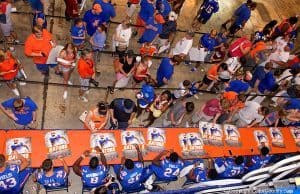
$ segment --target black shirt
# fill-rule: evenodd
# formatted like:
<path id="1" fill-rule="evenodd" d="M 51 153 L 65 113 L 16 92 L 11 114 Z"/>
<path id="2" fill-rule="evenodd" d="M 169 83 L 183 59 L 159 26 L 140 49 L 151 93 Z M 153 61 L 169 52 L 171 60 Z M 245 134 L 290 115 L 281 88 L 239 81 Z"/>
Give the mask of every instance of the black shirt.
<path id="1" fill-rule="evenodd" d="M 132 64 L 129 64 L 126 58 L 127 57 L 124 57 L 120 59 L 120 63 L 123 64 L 122 70 L 123 69 L 125 73 L 129 73 L 134 66 L 136 59 L 135 61 L 135 56 L 133 59 L 131 63 Z"/>
<path id="2" fill-rule="evenodd" d="M 160 38 L 163 39 L 168 39 L 170 35 L 172 32 L 176 32 L 177 25 L 175 21 L 168 21 L 164 23 L 162 28 L 162 32 L 159 35 Z"/>

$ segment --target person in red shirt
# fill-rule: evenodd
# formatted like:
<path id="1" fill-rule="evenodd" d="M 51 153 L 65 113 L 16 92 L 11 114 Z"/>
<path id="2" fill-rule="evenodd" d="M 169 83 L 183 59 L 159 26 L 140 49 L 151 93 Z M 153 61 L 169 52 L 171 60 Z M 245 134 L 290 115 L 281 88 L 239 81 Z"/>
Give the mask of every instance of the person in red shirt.
<path id="1" fill-rule="evenodd" d="M 88 92 L 91 81 L 95 81 L 95 65 L 93 59 L 93 54 L 91 50 L 85 50 L 81 52 L 81 56 L 79 60 L 78 61 L 78 72 L 80 77 L 80 81 L 81 87 L 79 91 L 79 99 L 85 102 L 88 102 L 88 99 L 83 95 Z"/>
<path id="2" fill-rule="evenodd" d="M 49 74 L 49 67 L 55 68 L 55 70 L 56 74 L 60 74 L 59 71 L 57 64 L 47 64 L 47 60 L 50 52 L 53 47 L 55 47 L 55 43 L 52 37 L 52 34 L 45 29 L 38 25 L 35 25 L 32 30 L 32 34 L 30 35 L 29 36 L 25 42 L 24 51 L 25 55 L 29 57 L 32 57 L 33 61 L 36 65 L 37 68 L 41 73 L 46 75 Z"/>
<path id="3" fill-rule="evenodd" d="M 16 96 L 20 96 L 20 94 L 16 86 L 15 79 L 18 76 L 19 68 L 21 68 L 21 64 L 18 63 L 18 62 L 12 55 L 9 51 L 6 51 L 0 50 L 0 78 L 6 81 L 7 85 L 12 91 Z"/>

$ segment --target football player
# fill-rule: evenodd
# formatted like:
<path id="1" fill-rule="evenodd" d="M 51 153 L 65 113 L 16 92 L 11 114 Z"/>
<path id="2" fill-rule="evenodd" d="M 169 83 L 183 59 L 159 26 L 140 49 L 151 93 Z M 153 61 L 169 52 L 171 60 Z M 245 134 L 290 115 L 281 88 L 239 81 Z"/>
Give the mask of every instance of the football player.
<path id="1" fill-rule="evenodd" d="M 218 174 L 215 169 L 209 169 L 205 168 L 204 164 L 202 159 L 197 159 L 193 161 L 194 164 L 194 168 L 188 173 L 187 178 L 187 179 L 192 181 L 196 183 L 203 182 L 210 180 L 213 180 L 217 178 L 218 176 Z"/>
<path id="2" fill-rule="evenodd" d="M 159 131 L 158 131 L 154 128 L 150 135 L 151 135 L 151 140 L 154 141 L 164 142 L 164 140 L 165 138 L 161 135 Z"/>
<path id="3" fill-rule="evenodd" d="M 194 19 L 192 26 L 195 30 L 198 30 L 200 28 L 201 24 L 206 24 L 209 19 L 210 19 L 213 14 L 218 12 L 219 8 L 219 5 L 218 0 L 204 0 L 195 18 Z"/>
<path id="4" fill-rule="evenodd" d="M 79 177 L 80 175 L 84 187 L 93 188 L 95 188 L 105 184 L 109 180 L 107 179 L 108 175 L 109 167 L 108 167 L 105 156 L 101 149 L 98 146 L 94 149 L 96 150 L 99 155 L 100 153 L 101 164 L 99 164 L 99 159 L 95 156 L 90 159 L 89 164 L 88 166 L 84 166 L 80 167 L 82 160 L 90 155 L 90 151 L 88 150 L 84 151 L 84 153 L 77 159 L 73 165 L 73 170 Z"/>
<path id="5" fill-rule="evenodd" d="M 55 132 L 51 132 L 51 134 L 49 138 L 49 140 L 52 146 L 62 145 L 63 144 L 67 144 L 68 141 L 63 137 Z"/>
<path id="6" fill-rule="evenodd" d="M 151 170 L 147 167 L 145 169 L 144 164 L 143 157 L 138 145 L 136 144 L 135 143 L 135 147 L 138 153 L 138 161 L 136 162 L 130 159 L 123 157 L 125 156 L 122 157 L 121 166 L 115 166 L 115 171 L 117 175 L 119 181 L 122 186 L 123 191 L 126 192 L 139 192 L 143 190 L 145 190 L 145 186 L 143 184 L 151 175 L 152 174 Z"/>
<path id="7" fill-rule="evenodd" d="M 178 176 L 180 172 L 184 167 L 185 166 L 183 161 L 177 153 L 172 151 L 165 150 L 163 151 L 153 159 L 153 164 L 149 167 L 152 169 L 156 176 L 156 180 L 159 181 L 176 181 Z M 166 157 L 161 161 L 160 161 L 162 157 L 168 154 L 169 153 L 170 153 L 168 157 Z"/>
<path id="8" fill-rule="evenodd" d="M 105 135 L 100 135 L 100 138 L 98 140 L 99 147 L 103 148 L 112 147 L 113 147 L 115 143 L 114 142 L 113 140 L 109 139 L 110 138 L 103 136 Z"/>
<path id="9" fill-rule="evenodd" d="M 249 156 L 248 158 L 247 167 L 246 165 L 246 170 L 249 172 L 266 166 L 271 163 L 270 162 L 272 157 L 273 156 L 269 155 L 269 148 L 264 146 L 260 150 L 260 155 L 253 156 Z"/>
<path id="10" fill-rule="evenodd" d="M 60 158 L 59 160 L 62 162 L 63 166 L 63 168 L 61 167 L 54 168 L 53 165 L 53 163 L 51 159 L 45 159 L 42 164 L 41 169 L 38 170 L 35 174 L 34 181 L 36 181 L 43 186 L 47 188 L 55 188 L 65 186 L 68 184 L 67 181 L 67 177 L 69 173 L 69 170 L 67 165 L 64 159 Z"/>
<path id="11" fill-rule="evenodd" d="M 128 131 L 127 131 L 125 135 L 122 137 L 124 138 L 127 145 L 136 144 L 140 143 L 139 139 L 133 134 Z"/>
<path id="12" fill-rule="evenodd" d="M 238 177 L 244 174 L 245 170 L 245 166 L 244 159 L 242 156 L 239 156 L 235 158 L 230 157 L 226 158 L 216 158 L 214 161 L 214 165 L 217 172 L 219 178 L 231 178 Z"/>
<path id="13" fill-rule="evenodd" d="M 22 143 L 24 142 L 19 142 L 19 139 L 14 139 L 13 144 L 12 146 L 11 144 L 11 150 L 13 151 L 17 151 L 19 153 L 29 153 L 29 149 L 30 150 L 28 146 L 24 144 Z"/>
<path id="14" fill-rule="evenodd" d="M 22 189 L 24 185 L 29 177 L 31 173 L 31 169 L 25 169 L 28 167 L 29 163 L 24 157 L 17 152 L 13 150 L 12 154 L 14 158 L 21 161 L 20 165 L 11 165 L 7 164 L 5 160 L 5 156 L 2 154 L 0 154 L 0 193 L 3 194 L 18 194 L 22 192 Z"/>

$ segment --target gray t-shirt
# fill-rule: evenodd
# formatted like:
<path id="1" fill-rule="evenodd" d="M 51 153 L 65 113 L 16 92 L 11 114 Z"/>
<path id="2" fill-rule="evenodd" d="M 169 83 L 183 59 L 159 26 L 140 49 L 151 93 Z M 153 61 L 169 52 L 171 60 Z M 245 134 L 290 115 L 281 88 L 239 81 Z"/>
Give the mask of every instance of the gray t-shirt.
<path id="1" fill-rule="evenodd" d="M 183 103 L 181 102 L 177 102 L 170 110 L 168 113 L 167 118 L 170 122 L 171 120 L 171 113 L 175 114 L 174 115 L 174 120 L 177 121 L 181 118 L 181 117 L 186 111 L 186 109 Z"/>

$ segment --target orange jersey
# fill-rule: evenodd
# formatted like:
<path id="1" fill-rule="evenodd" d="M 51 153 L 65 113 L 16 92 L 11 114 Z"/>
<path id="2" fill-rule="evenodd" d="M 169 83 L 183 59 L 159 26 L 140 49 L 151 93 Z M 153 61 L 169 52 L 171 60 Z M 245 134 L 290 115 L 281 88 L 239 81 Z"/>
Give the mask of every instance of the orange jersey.
<path id="1" fill-rule="evenodd" d="M 221 64 L 216 64 L 214 65 L 208 69 L 207 74 L 207 78 L 209 78 L 211 80 L 216 80 L 216 79 L 218 76 L 218 68 L 220 65 Z"/>
<path id="2" fill-rule="evenodd" d="M 153 46 L 147 47 L 144 46 L 140 48 L 140 54 L 143 56 L 153 56 L 156 52 L 157 51 L 156 47 Z"/>
<path id="3" fill-rule="evenodd" d="M 78 72 L 81 78 L 91 78 L 94 73 L 94 62 L 91 60 L 85 60 L 82 58 L 80 58 L 78 62 Z"/>
<path id="4" fill-rule="evenodd" d="M 38 57 L 33 57 L 33 62 L 36 64 L 46 64 L 47 59 L 50 52 L 52 48 L 52 46 L 50 42 L 52 40 L 52 36 L 50 32 L 49 32 L 45 29 L 43 29 L 42 34 L 43 34 L 41 39 L 37 39 L 35 35 L 33 34 L 30 35 L 25 42 L 25 46 L 24 49 L 25 55 L 30 56 L 32 52 L 33 53 L 38 53 L 42 52 L 47 56 L 43 57 L 44 56 Z"/>

